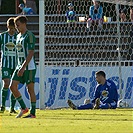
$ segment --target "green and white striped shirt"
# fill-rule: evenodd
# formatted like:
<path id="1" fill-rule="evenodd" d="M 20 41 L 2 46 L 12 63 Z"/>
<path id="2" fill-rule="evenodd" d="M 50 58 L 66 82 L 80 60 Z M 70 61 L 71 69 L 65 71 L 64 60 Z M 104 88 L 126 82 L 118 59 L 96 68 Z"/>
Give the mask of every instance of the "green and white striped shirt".
<path id="1" fill-rule="evenodd" d="M 25 34 L 22 35 L 20 34 L 17 35 L 16 46 L 18 58 L 18 66 L 21 66 L 26 59 L 29 53 L 29 50 L 34 50 L 35 48 L 35 39 L 36 41 L 34 34 L 31 32 L 27 30 Z M 35 61 L 33 56 L 26 68 L 26 70 L 32 70 L 36 69 L 36 66 Z"/>
<path id="2" fill-rule="evenodd" d="M 6 31 L 0 34 L 0 47 L 1 45 L 0 49 L 1 48 L 2 55 L 1 59 L 2 57 L 2 67 L 6 68 L 15 69 L 16 67 L 16 47 L 15 49 L 16 42 L 16 38 L 17 34 L 15 32 L 15 34 L 11 36 L 8 32 L 9 31 Z"/>

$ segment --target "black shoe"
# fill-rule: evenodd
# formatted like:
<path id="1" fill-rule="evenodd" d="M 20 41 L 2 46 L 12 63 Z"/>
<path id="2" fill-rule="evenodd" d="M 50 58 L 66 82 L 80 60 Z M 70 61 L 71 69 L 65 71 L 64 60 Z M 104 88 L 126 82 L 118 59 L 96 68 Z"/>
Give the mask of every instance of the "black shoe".
<path id="1" fill-rule="evenodd" d="M 67 102 L 70 107 L 75 110 L 76 109 L 77 109 L 76 105 L 72 103 L 74 102 L 70 101 L 72 100 L 68 100 Z"/>
<path id="2" fill-rule="evenodd" d="M 0 111 L 0 113 L 4 113 L 5 109 L 5 107 L 3 106 L 1 106 Z"/>
<path id="3" fill-rule="evenodd" d="M 11 113 L 17 114 L 17 112 L 13 109 L 11 109 L 10 112 Z"/>

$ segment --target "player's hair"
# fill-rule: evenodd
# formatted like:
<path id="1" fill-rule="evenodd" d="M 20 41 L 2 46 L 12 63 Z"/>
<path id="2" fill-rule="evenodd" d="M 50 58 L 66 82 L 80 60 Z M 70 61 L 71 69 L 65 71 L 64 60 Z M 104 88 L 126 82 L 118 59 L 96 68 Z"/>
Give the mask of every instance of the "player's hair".
<path id="1" fill-rule="evenodd" d="M 7 21 L 7 26 L 14 26 L 15 27 L 14 21 L 14 17 L 10 17 Z"/>
<path id="2" fill-rule="evenodd" d="M 100 75 L 104 77 L 105 79 L 106 77 L 106 75 L 104 71 L 99 71 L 95 73 L 97 74 L 95 75 Z"/>
<path id="3" fill-rule="evenodd" d="M 18 20 L 19 21 L 22 23 L 27 23 L 28 19 L 26 16 L 19 15 L 21 16 L 17 16 L 14 20 L 15 24 Z"/>

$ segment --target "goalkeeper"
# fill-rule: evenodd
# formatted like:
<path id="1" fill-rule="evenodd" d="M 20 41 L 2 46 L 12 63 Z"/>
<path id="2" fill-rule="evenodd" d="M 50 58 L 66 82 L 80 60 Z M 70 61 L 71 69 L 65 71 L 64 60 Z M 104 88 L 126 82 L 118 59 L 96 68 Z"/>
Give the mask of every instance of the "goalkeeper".
<path id="1" fill-rule="evenodd" d="M 71 100 L 68 100 L 67 102 L 69 106 L 73 109 L 83 110 L 84 109 L 116 109 L 118 100 L 118 94 L 116 86 L 114 82 L 110 80 L 106 80 L 106 75 L 103 71 L 99 71 L 97 72 L 96 73 L 96 81 L 98 82 L 98 86 L 97 84 L 94 94 L 94 97 L 92 101 L 88 100 L 85 101 L 83 105 L 76 106 Z"/>

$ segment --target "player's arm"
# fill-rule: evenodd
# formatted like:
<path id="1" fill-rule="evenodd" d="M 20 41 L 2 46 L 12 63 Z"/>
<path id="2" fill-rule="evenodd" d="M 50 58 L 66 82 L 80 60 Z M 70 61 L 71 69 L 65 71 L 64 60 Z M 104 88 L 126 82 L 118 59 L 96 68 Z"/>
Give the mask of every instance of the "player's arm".
<path id="1" fill-rule="evenodd" d="M 29 63 L 34 55 L 35 42 L 35 38 L 34 35 L 30 34 L 28 38 L 28 47 L 27 45 L 28 49 L 28 54 L 25 61 L 23 63 L 21 68 L 18 72 L 18 76 L 22 76 L 24 72 L 26 67 Z"/>
<path id="2" fill-rule="evenodd" d="M 34 50 L 29 50 L 29 52 L 27 53 L 29 53 L 25 61 L 23 62 L 22 67 L 23 68 L 25 69 L 26 67 L 27 66 L 34 55 Z"/>
<path id="3" fill-rule="evenodd" d="M 21 68 L 18 72 L 18 76 L 22 76 L 24 72 L 27 65 L 28 65 L 34 54 L 34 50 L 29 50 L 29 53 L 26 59 L 23 63 Z"/>
<path id="4" fill-rule="evenodd" d="M 94 97 L 92 101 L 90 102 L 95 103 L 95 100 L 98 98 L 100 98 L 100 93 L 98 87 L 99 89 L 99 85 L 97 85 L 94 92 L 94 96 L 92 97 Z"/>

